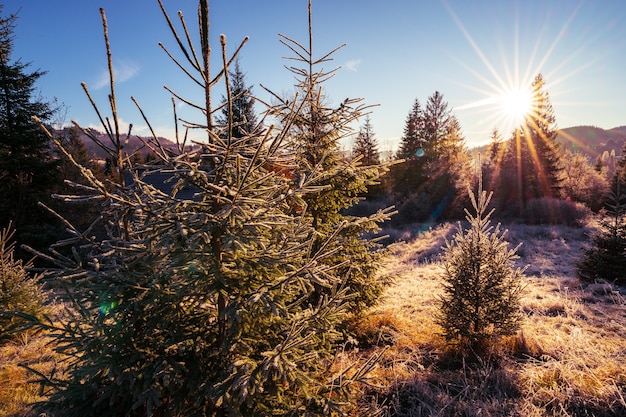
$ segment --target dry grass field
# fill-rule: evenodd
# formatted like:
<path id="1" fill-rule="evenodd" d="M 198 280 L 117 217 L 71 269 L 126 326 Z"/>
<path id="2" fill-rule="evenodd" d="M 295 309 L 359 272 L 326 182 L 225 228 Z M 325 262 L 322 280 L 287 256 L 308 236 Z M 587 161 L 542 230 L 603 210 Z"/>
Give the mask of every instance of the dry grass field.
<path id="1" fill-rule="evenodd" d="M 372 375 L 371 386 L 365 390 L 359 414 L 396 416 L 626 416 L 626 295 L 624 290 L 608 283 L 582 284 L 575 276 L 575 261 L 580 257 L 587 239 L 588 228 L 512 225 L 506 238 L 514 245 L 524 242 L 519 251 L 518 265 L 530 265 L 525 274 L 525 293 L 522 302 L 525 319 L 519 335 L 500 339 L 486 357 L 462 357 L 446 345 L 434 320 L 438 307 L 438 295 L 441 291 L 441 267 L 437 256 L 445 238 L 452 239 L 456 225 L 447 224 L 428 231 L 408 242 L 395 244 L 382 272 L 393 281 L 380 304 L 355 325 L 360 338 L 360 355 L 367 355 L 386 348 L 383 359 Z"/>
<path id="2" fill-rule="evenodd" d="M 31 383 L 35 378 L 34 374 L 28 371 L 23 364 L 47 375 L 57 364 L 57 360 L 47 338 L 43 337 L 24 334 L 18 338 L 0 347 L 0 416 L 25 415 L 29 409 L 28 404 L 43 400 L 38 384 Z"/>
<path id="3" fill-rule="evenodd" d="M 380 273 L 392 281 L 379 305 L 354 324 L 358 345 L 345 351 L 341 358 L 345 366 L 382 352 L 382 358 L 370 376 L 370 385 L 363 388 L 360 400 L 352 415 L 365 416 L 626 416 L 626 290 L 607 283 L 583 284 L 575 278 L 575 261 L 581 255 L 589 228 L 511 225 L 507 238 L 514 245 L 521 241 L 519 265 L 530 265 L 525 274 L 525 293 L 522 302 L 526 319 L 518 335 L 499 340 L 488 355 L 482 358 L 462 357 L 446 345 L 434 320 L 441 288 L 441 268 L 438 255 L 446 237 L 450 239 L 455 231 L 455 225 L 447 224 L 429 230 L 405 242 L 393 244 Z M 44 336 L 25 336 L 0 347 L 0 416 L 23 415 L 28 403 L 42 399 L 36 385 L 27 383 L 35 377 L 17 364 L 23 363 L 45 372 L 58 365 Z"/>

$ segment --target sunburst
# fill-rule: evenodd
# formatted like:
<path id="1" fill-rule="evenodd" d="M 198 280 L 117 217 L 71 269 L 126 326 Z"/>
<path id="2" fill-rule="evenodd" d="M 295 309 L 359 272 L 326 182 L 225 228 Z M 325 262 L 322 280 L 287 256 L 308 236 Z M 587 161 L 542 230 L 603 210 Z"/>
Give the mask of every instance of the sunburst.
<path id="1" fill-rule="evenodd" d="M 532 103 L 532 95 L 529 88 L 517 88 L 500 95 L 497 97 L 502 115 L 505 120 L 506 124 L 513 124 L 514 126 L 518 126 L 523 123 L 531 111 Z"/>
<path id="2" fill-rule="evenodd" d="M 471 110 L 475 112 L 486 132 L 492 132 L 495 128 L 506 137 L 513 134 L 520 126 L 526 122 L 528 115 L 532 112 L 533 100 L 531 88 L 535 76 L 544 72 L 544 67 L 559 42 L 566 32 L 579 8 L 576 8 L 568 18 L 564 26 L 558 34 L 540 54 L 541 48 L 538 41 L 524 63 L 520 55 L 519 22 L 514 23 L 514 37 L 509 49 L 502 48 L 501 62 L 492 62 L 467 29 L 448 2 L 444 0 L 443 3 L 451 17 L 487 70 L 486 72 L 470 66 L 465 62 L 457 60 L 459 64 L 476 78 L 478 82 L 472 85 L 462 84 L 465 88 L 478 94 L 480 98 L 454 108 L 458 111 Z M 572 75 L 576 71 L 563 74 L 563 70 L 575 54 L 571 56 L 551 71 L 545 74 L 551 85 L 559 84 Z M 489 133 L 486 133 L 483 142 L 489 140 Z M 555 78 L 557 72 L 562 74 Z"/>

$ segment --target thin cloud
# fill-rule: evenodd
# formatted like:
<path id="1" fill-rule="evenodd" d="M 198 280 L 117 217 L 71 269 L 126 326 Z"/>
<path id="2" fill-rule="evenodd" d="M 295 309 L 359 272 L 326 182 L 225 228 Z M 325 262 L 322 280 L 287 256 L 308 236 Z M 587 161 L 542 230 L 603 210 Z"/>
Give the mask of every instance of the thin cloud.
<path id="1" fill-rule="evenodd" d="M 121 83 L 126 81 L 132 78 L 137 75 L 140 71 L 139 65 L 131 61 L 120 61 L 114 65 L 114 75 L 116 83 Z M 109 74 L 108 69 L 102 71 L 95 82 L 92 88 L 95 90 L 101 89 L 109 85 Z"/>
<path id="2" fill-rule="evenodd" d="M 131 131 L 131 135 L 145 136 L 149 136 L 151 135 L 148 125 L 143 125 L 133 124 L 133 127 Z M 118 118 L 119 128 L 121 134 L 125 134 L 128 133 L 129 123 L 122 118 Z M 98 131 L 104 133 L 105 129 L 101 124 L 90 123 L 87 127 L 89 129 L 93 129 Z M 113 125 L 113 122 L 110 123 Z"/>
<path id="3" fill-rule="evenodd" d="M 346 62 L 345 67 L 349 70 L 353 72 L 357 72 L 358 70 L 359 65 L 362 63 L 362 59 L 357 59 L 355 60 L 351 60 Z"/>

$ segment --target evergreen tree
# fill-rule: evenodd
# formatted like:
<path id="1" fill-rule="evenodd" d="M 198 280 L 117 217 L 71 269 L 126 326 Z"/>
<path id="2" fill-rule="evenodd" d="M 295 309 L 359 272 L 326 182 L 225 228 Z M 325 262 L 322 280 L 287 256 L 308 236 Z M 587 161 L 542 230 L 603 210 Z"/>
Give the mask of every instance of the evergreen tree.
<path id="1" fill-rule="evenodd" d="M 586 281 L 606 280 L 615 282 L 619 284 L 626 284 L 626 194 L 620 190 L 620 184 L 618 180 L 606 199 L 606 209 L 600 220 L 600 230 L 592 236 L 593 246 L 587 250 L 577 264 L 579 278 Z"/>
<path id="2" fill-rule="evenodd" d="M 424 221 L 436 221 L 444 215 L 452 215 L 457 211 L 457 203 L 462 196 L 459 190 L 464 189 L 467 178 L 467 171 L 470 159 L 464 144 L 464 139 L 458 119 L 453 115 L 441 93 L 436 92 L 427 99 L 425 109 L 419 113 L 419 103 L 416 101 L 409 116 L 399 155 L 407 155 L 409 159 L 393 168 L 394 188 L 397 198 L 401 203 L 399 207 L 400 218 L 407 222 Z"/>
<path id="3" fill-rule="evenodd" d="M 517 171 L 514 184 L 504 183 L 501 191 L 508 195 L 507 201 L 519 204 L 519 209 L 523 212 L 526 202 L 531 199 L 548 198 L 560 198 L 561 182 L 562 184 L 561 147 L 556 141 L 557 133 L 556 120 L 548 93 L 545 89 L 545 81 L 540 73 L 531 84 L 532 105 L 523 125 L 516 129 L 510 142 L 507 160 L 513 163 Z"/>
<path id="4" fill-rule="evenodd" d="M 491 165 L 497 166 L 501 164 L 501 162 L 504 150 L 503 144 L 502 137 L 498 129 L 494 128 L 492 132 L 491 141 L 488 148 L 488 159 L 486 162 Z"/>
<path id="5" fill-rule="evenodd" d="M 229 72 L 230 78 L 230 93 L 232 97 L 230 105 L 226 97 L 222 98 L 221 108 L 221 113 L 217 118 L 217 124 L 221 126 L 225 130 L 232 126 L 232 137 L 241 138 L 254 132 L 258 126 L 257 116 L 254 110 L 255 99 L 252 94 L 251 88 L 248 88 L 245 81 L 245 75 L 241 68 L 239 58 L 234 61 L 234 70 Z"/>
<path id="6" fill-rule="evenodd" d="M 15 244 L 13 240 L 15 232 L 10 223 L 7 228 L 0 230 L 0 342 L 10 339 L 19 328 L 26 323 L 25 315 L 41 315 L 44 311 L 44 306 L 46 295 L 38 281 L 42 276 L 32 274 L 26 271 L 33 266 L 30 262 L 25 263 L 14 258 Z"/>
<path id="7" fill-rule="evenodd" d="M 46 377 L 41 381 L 52 393 L 38 410 L 60 416 L 271 416 L 313 416 L 337 414 L 351 401 L 351 388 L 373 364 L 371 360 L 358 369 L 338 373 L 332 364 L 344 339 L 342 329 L 349 303 L 347 282 L 352 271 L 347 265 L 361 265 L 366 254 L 343 250 L 353 235 L 345 232 L 363 228 L 363 219 L 345 218 L 323 239 L 312 226 L 312 217 L 296 209 L 320 194 L 319 184 L 330 175 L 314 169 L 294 183 L 288 169 L 294 160 L 283 141 L 296 123 L 311 116 L 310 108 L 292 107 L 290 112 L 282 112 L 284 127 L 235 136 L 231 129 L 224 140 L 213 121 L 215 111 L 210 103 L 212 87 L 228 72 L 228 62 L 214 79 L 210 73 L 209 9 L 207 0 L 200 0 L 198 18 L 202 56 L 197 56 L 195 47 L 179 43 L 188 68 L 185 72 L 200 81 L 205 101 L 197 127 L 208 136 L 197 149 L 181 146 L 174 152 L 162 147 L 156 135 L 144 142 L 158 158 L 148 171 L 170 176 L 174 186 L 170 193 L 156 188 L 145 179 L 145 169 L 135 169 L 126 157 L 119 160 L 120 180 L 131 174 L 133 182 L 121 182 L 111 189 L 86 169 L 80 169 L 91 197 L 103 203 L 101 220 L 107 226 L 107 237 L 92 237 L 91 227 L 83 231 L 65 223 L 74 236 L 55 245 L 46 257 L 57 266 L 48 275 L 60 288 L 60 296 L 69 308 L 61 323 L 39 323 L 56 341 L 56 351 L 68 359 L 64 378 Z M 175 38 L 190 37 L 183 18 L 182 37 L 159 2 Z M 111 84 L 111 116 L 116 123 L 113 64 L 109 61 Z M 193 198 L 181 198 L 179 191 L 190 186 L 198 191 Z M 65 244 L 80 248 L 67 257 L 58 252 Z M 109 132 L 114 145 L 121 146 L 119 129 Z M 105 14 L 101 9 L 108 57 L 110 52 Z M 324 288 L 316 303 L 311 303 L 313 292 Z M 82 201 L 88 197 L 79 195 L 65 199 Z M 222 55 L 227 56 L 226 43 L 222 37 Z M 230 107 L 235 97 L 225 96 Z"/>
<path id="8" fill-rule="evenodd" d="M 57 157 L 60 176 L 65 180 L 64 184 L 59 186 L 56 192 L 60 194 L 75 193 L 77 190 L 69 184 L 76 183 L 85 183 L 81 169 L 89 169 L 95 176 L 101 180 L 105 180 L 104 169 L 97 164 L 88 154 L 87 149 L 83 140 L 84 135 L 78 127 L 72 126 L 53 133 L 57 140 L 61 143 L 63 147 L 69 155 L 69 157 L 58 149 L 55 153 L 56 159 Z M 101 205 L 99 201 L 85 201 L 79 204 L 69 206 L 63 202 L 58 200 L 53 200 L 46 203 L 56 211 L 63 212 L 66 219 L 76 226 L 82 229 L 86 228 L 92 223 L 94 219 L 100 216 Z"/>
<path id="9" fill-rule="evenodd" d="M 538 155 L 540 155 L 539 160 L 535 162 L 540 180 L 539 190 L 534 192 L 543 197 L 560 198 L 561 184 L 563 180 L 562 171 L 562 167 L 560 159 L 562 151 L 561 146 L 556 140 L 558 133 L 558 128 L 556 125 L 556 119 L 550 99 L 549 94 L 545 88 L 545 81 L 540 73 L 536 77 L 531 87 L 533 102 L 530 115 L 527 122 L 529 126 L 528 130 L 531 134 L 531 141 Z"/>
<path id="10" fill-rule="evenodd" d="M 365 238 L 366 234 L 375 233 L 380 229 L 379 224 L 389 217 L 389 209 L 380 211 L 368 217 L 355 217 L 345 214 L 345 210 L 362 200 L 369 187 L 376 184 L 387 169 L 387 164 L 365 165 L 359 161 L 346 158 L 341 150 L 340 141 L 352 132 L 350 124 L 361 118 L 368 107 L 361 103 L 361 99 L 346 99 L 336 107 L 327 106 L 322 85 L 337 69 L 328 71 L 319 67 L 324 63 L 331 60 L 331 56 L 338 48 L 317 59 L 314 55 L 312 41 L 312 24 L 309 20 L 309 43 L 304 45 L 281 34 L 281 42 L 294 53 L 293 61 L 302 64 L 301 68 L 294 66 L 289 68 L 294 74 L 297 81 L 295 98 L 281 99 L 273 114 L 286 125 L 288 121 L 290 145 L 294 152 L 294 167 L 290 173 L 295 185 L 314 177 L 319 178 L 310 184 L 318 187 L 319 192 L 303 195 L 305 217 L 309 219 L 315 231 L 314 253 L 325 245 L 327 240 L 341 230 L 331 245 L 334 255 L 326 260 L 333 265 L 342 265 L 334 270 L 337 277 L 346 277 L 346 284 L 353 299 L 352 307 L 355 312 L 375 303 L 384 287 L 376 275 L 380 254 L 377 244 Z M 327 289 L 317 285 L 317 290 L 311 302 L 316 303 L 318 298 L 324 297 Z M 290 118 L 294 108 L 301 109 L 298 118 Z M 341 228 L 347 222 L 350 226 Z"/>
<path id="11" fill-rule="evenodd" d="M 367 166 L 380 165 L 380 157 L 374 131 L 369 116 L 366 115 L 364 124 L 361 127 L 356 137 L 353 149 L 353 156 L 361 158 L 361 163 Z"/>
<path id="12" fill-rule="evenodd" d="M 424 183 L 425 179 L 423 174 L 425 162 L 423 159 L 424 153 L 424 121 L 423 112 L 419 100 L 416 98 L 405 122 L 404 130 L 399 149 L 396 156 L 405 162 L 396 165 L 391 168 L 391 174 L 393 185 L 393 190 L 398 197 L 397 200 L 402 200 L 416 191 Z"/>
<path id="13" fill-rule="evenodd" d="M 408 159 L 419 155 L 418 150 L 423 148 L 423 140 L 421 133 L 423 130 L 423 112 L 419 100 L 416 98 L 406 120 L 402 138 L 398 152 L 397 157 L 401 159 Z"/>
<path id="14" fill-rule="evenodd" d="M 56 134 L 59 140 L 72 157 L 73 162 L 58 150 L 56 157 L 60 160 L 59 170 L 62 178 L 71 181 L 78 181 L 82 180 L 81 170 L 76 165 L 76 164 L 94 171 L 98 171 L 99 167 L 88 154 L 86 146 L 82 139 L 83 136 L 81 130 L 74 125 L 57 132 Z"/>
<path id="15" fill-rule="evenodd" d="M 44 235 L 42 225 L 50 221 L 37 206 L 38 201 L 46 198 L 53 186 L 59 183 L 55 164 L 50 155 L 50 142 L 30 117 L 37 116 L 46 122 L 53 114 L 53 110 L 49 104 L 35 96 L 35 83 L 45 73 L 40 70 L 29 72 L 29 65 L 18 60 L 12 62 L 13 42 L 13 33 L 17 16 L 10 15 L 6 17 L 0 17 L 0 178 L 0 224 L 6 225 L 11 221 L 17 231 L 18 240 L 32 244 L 35 239 Z"/>
<path id="16" fill-rule="evenodd" d="M 465 146 L 465 139 L 457 118 L 451 114 L 448 121 L 446 135 L 440 140 L 439 151 L 439 157 L 428 164 L 428 170 L 430 178 L 425 189 L 436 203 L 431 217 L 435 220 L 441 216 L 449 218 L 462 218 L 463 208 L 467 202 L 463 191 L 471 181 L 470 174 L 471 158 Z"/>
<path id="17" fill-rule="evenodd" d="M 487 190 L 491 191 L 500 189 L 501 185 L 503 164 L 506 148 L 506 143 L 503 142 L 502 137 L 498 129 L 496 128 L 492 131 L 491 141 L 488 146 L 486 157 L 481 163 L 481 175 L 487 185 Z M 498 208 L 503 209 L 503 203 L 500 199 L 502 194 L 498 193 L 494 196 L 499 200 Z"/>
<path id="18" fill-rule="evenodd" d="M 524 269 L 515 269 L 513 262 L 517 248 L 510 250 L 504 238 L 506 231 L 501 232 L 499 224 L 494 228 L 490 223 L 490 217 L 494 210 L 487 212 L 490 199 L 493 194 L 482 190 L 482 181 L 475 196 L 470 189 L 469 194 L 475 213 L 471 213 L 466 209 L 466 218 L 469 223 L 469 228 L 464 230 L 459 222 L 456 234 L 451 242 L 446 242 L 443 255 L 444 275 L 444 294 L 441 298 L 440 312 L 438 320 L 444 331 L 444 335 L 448 341 L 458 343 L 461 349 L 469 348 L 479 353 L 497 336 L 514 334 L 519 327 L 521 319 L 520 300 L 522 290 L 521 279 Z"/>
<path id="19" fill-rule="evenodd" d="M 612 178 L 614 183 L 613 186 L 616 187 L 618 182 L 622 184 L 626 184 L 626 157 L 623 156 L 626 155 L 626 143 L 625 141 L 622 152 L 623 157 L 618 159 L 617 164 L 616 161 L 615 152 L 613 149 L 610 154 L 605 151 L 602 157 L 603 161 L 602 165 L 607 167 L 606 173 L 609 178 Z"/>
<path id="20" fill-rule="evenodd" d="M 452 115 L 447 103 L 440 92 L 437 91 L 427 99 L 426 106 L 423 113 L 424 122 L 422 136 L 424 152 L 424 159 L 428 162 L 436 160 L 444 152 L 445 146 L 445 141 L 450 132 L 450 125 L 452 121 Z"/>

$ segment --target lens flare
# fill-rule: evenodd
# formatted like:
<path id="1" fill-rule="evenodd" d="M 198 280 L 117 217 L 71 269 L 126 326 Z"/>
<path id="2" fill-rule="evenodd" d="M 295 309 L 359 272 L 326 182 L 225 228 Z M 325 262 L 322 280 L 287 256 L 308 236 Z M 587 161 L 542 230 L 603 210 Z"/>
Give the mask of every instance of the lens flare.
<path id="1" fill-rule="evenodd" d="M 101 315 L 106 315 L 111 312 L 116 308 L 118 304 L 115 300 L 111 302 L 102 304 L 99 308 L 99 311 Z"/>

